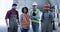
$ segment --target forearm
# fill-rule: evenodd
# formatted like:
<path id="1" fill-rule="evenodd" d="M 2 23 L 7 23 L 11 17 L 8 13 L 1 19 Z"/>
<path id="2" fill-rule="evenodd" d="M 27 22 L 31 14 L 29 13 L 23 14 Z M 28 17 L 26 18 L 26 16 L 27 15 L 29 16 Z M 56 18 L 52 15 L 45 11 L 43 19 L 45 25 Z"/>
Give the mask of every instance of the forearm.
<path id="1" fill-rule="evenodd" d="M 37 18 L 35 16 L 31 16 L 31 18 Z"/>
<path id="2" fill-rule="evenodd" d="M 19 23 L 19 15 L 17 10 L 17 20 Z"/>
<path id="3" fill-rule="evenodd" d="M 5 19 L 7 26 L 8 24 L 7 19 Z"/>

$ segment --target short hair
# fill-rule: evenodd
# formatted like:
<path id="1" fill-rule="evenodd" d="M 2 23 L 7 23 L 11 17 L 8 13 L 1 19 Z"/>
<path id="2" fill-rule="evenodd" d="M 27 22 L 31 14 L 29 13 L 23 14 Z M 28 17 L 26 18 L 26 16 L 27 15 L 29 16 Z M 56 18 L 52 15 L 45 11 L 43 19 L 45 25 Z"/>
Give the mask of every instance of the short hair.
<path id="1" fill-rule="evenodd" d="M 26 9 L 26 15 L 28 12 L 28 8 L 27 7 L 23 7 L 22 9 L 22 13 L 24 13 L 24 9 Z"/>
<path id="2" fill-rule="evenodd" d="M 17 6 L 17 4 L 12 4 L 12 6 Z"/>

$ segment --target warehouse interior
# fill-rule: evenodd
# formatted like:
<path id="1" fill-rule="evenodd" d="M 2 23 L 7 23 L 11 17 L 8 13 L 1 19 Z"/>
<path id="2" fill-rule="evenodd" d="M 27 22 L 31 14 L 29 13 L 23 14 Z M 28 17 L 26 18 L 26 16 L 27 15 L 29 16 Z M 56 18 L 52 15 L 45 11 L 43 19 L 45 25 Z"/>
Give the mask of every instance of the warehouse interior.
<path id="1" fill-rule="evenodd" d="M 44 7 L 44 6 L 48 1 L 51 5 L 52 12 L 54 12 L 54 14 L 55 18 L 54 18 L 56 30 L 52 32 L 60 32 L 60 26 L 59 28 L 60 18 L 60 0 L 0 0 L 0 32 L 7 32 L 7 30 L 8 26 L 6 25 L 5 18 L 7 11 L 11 9 L 13 7 L 11 7 L 13 3 L 15 3 L 19 6 L 17 6 L 17 10 L 19 11 L 19 16 L 22 12 L 21 11 L 22 8 L 26 6 L 27 7 L 30 9 L 28 10 L 32 9 L 32 4 L 33 2 L 37 2 L 38 6 L 38 10 L 39 8 L 41 12 L 42 11 Z M 33 32 L 31 26 L 29 32 Z M 39 31 L 41 31 L 41 21 L 40 23 L 40 27 Z M 20 32 L 20 26 L 18 29 L 18 32 Z M 9 22 L 8 21 L 8 23 L 9 23 Z"/>

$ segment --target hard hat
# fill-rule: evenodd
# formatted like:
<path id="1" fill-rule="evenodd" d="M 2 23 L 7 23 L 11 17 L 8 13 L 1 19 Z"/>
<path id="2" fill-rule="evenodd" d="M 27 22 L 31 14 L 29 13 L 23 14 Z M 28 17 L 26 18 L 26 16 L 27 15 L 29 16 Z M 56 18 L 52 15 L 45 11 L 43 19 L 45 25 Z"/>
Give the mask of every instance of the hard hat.
<path id="1" fill-rule="evenodd" d="M 37 3 L 35 2 L 31 5 L 37 5 Z"/>
<path id="2" fill-rule="evenodd" d="M 48 3 L 47 2 L 44 6 L 46 7 L 44 8 L 50 8 L 50 4 Z"/>

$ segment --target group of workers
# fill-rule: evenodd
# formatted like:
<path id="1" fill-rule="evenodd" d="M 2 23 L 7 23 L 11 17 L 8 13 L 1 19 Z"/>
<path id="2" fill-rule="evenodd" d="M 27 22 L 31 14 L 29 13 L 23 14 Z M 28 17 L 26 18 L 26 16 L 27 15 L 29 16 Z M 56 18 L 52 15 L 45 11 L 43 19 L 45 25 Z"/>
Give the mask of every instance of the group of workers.
<path id="1" fill-rule="evenodd" d="M 30 22 L 32 26 L 33 32 L 40 32 L 39 30 L 39 21 L 41 21 L 41 32 L 52 32 L 53 28 L 52 26 L 53 26 L 53 21 L 55 20 L 53 19 L 53 14 L 50 12 L 50 4 L 49 3 L 47 3 L 44 6 L 45 7 L 44 11 L 42 12 L 42 16 L 40 17 L 40 13 L 41 13 L 41 11 L 37 8 L 37 3 L 35 2 L 33 3 L 33 8 L 31 9 L 30 14 L 28 14 L 29 13 L 29 11 L 27 7 L 24 7 L 22 8 L 22 14 L 20 15 L 20 19 L 19 19 L 19 14 L 18 11 L 16 10 L 17 4 L 14 4 L 12 5 L 12 9 L 7 12 L 6 17 L 5 17 L 6 23 L 8 25 L 8 20 L 7 19 L 9 19 L 9 27 L 8 27 L 8 32 L 18 32 L 18 26 L 19 24 L 21 25 L 21 32 L 28 32 L 30 28 Z M 41 19 L 40 19 L 41 18 Z"/>

